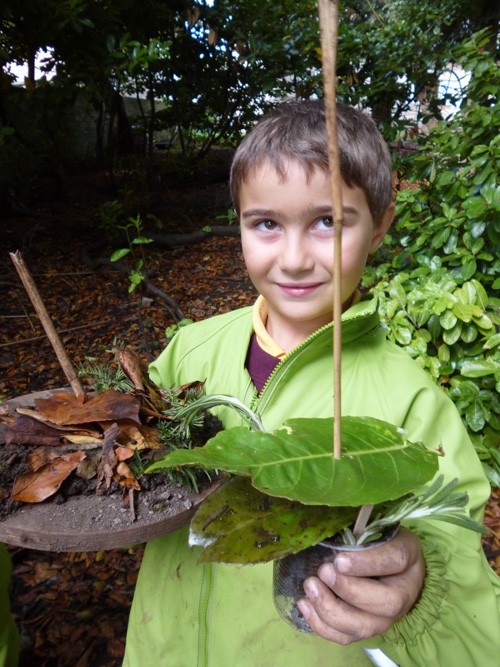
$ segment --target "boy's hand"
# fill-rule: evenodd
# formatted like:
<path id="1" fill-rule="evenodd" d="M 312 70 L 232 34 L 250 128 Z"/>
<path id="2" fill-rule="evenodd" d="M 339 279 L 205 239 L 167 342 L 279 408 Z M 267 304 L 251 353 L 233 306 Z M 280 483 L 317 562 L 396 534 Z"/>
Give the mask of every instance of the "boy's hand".
<path id="1" fill-rule="evenodd" d="M 408 530 L 401 528 L 397 536 L 385 545 L 369 550 L 338 553 L 333 563 L 327 563 L 321 566 L 317 577 L 309 577 L 303 585 L 308 597 L 299 601 L 298 606 L 314 633 L 328 640 L 344 645 L 384 633 L 400 618 L 410 611 L 420 596 L 425 576 L 425 566 L 418 538 Z"/>

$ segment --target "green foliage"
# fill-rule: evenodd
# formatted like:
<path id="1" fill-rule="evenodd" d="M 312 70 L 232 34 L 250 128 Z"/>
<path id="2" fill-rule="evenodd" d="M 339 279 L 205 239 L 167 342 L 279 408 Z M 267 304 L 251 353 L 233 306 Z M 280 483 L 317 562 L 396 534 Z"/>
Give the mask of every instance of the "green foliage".
<path id="1" fill-rule="evenodd" d="M 204 501 L 191 522 L 190 544 L 204 546 L 198 562 L 253 563 L 266 562 L 301 550 L 319 542 L 353 523 L 357 512 L 352 508 L 334 508 L 321 505 L 307 506 L 281 498 L 268 496 L 255 489 L 248 478 L 235 477 L 212 494 Z"/>
<path id="2" fill-rule="evenodd" d="M 374 289 L 379 298 L 381 314 L 389 330 L 389 337 L 404 348 L 444 389 L 455 403 L 466 425 L 492 484 L 500 485 L 500 402 L 498 398 L 500 387 L 500 301 L 497 296 L 500 283 L 500 187 L 496 182 L 500 161 L 500 103 L 498 96 L 500 77 L 494 58 L 484 47 L 490 35 L 483 30 L 457 49 L 456 57 L 472 75 L 460 113 L 446 121 L 442 121 L 420 140 L 421 149 L 398 165 L 411 185 L 398 193 L 396 225 L 390 239 L 395 256 L 389 263 L 386 250 L 379 258 L 380 264 L 367 272 L 366 284 L 378 283 Z"/>
<path id="3" fill-rule="evenodd" d="M 101 218 L 106 219 L 106 224 L 113 227 L 117 231 L 123 232 L 126 238 L 127 246 L 118 249 L 113 252 L 110 258 L 111 262 L 117 262 L 123 258 L 130 254 L 133 259 L 133 266 L 128 274 L 129 284 L 128 292 L 131 293 L 145 280 L 145 267 L 147 260 L 143 247 L 154 240 L 144 235 L 144 223 L 140 215 L 132 216 L 128 217 L 124 224 L 120 222 L 122 210 L 121 205 L 117 202 L 110 202 L 105 208 L 101 208 Z"/>
<path id="4" fill-rule="evenodd" d="M 496 181 L 500 166 L 500 73 L 494 58 L 484 47 L 490 38 L 488 32 L 483 31 L 456 50 L 456 58 L 472 76 L 466 91 L 466 98 L 459 113 L 447 121 L 441 121 L 420 141 L 421 149 L 398 166 L 412 186 L 399 193 L 397 203 L 397 228 L 401 235 L 400 242 L 404 249 L 398 258 L 397 267 L 402 268 L 416 255 L 430 258 L 438 251 L 443 264 L 457 280 L 479 279 L 486 287 L 494 284 L 500 275 L 500 187 Z"/>
<path id="5" fill-rule="evenodd" d="M 52 49 L 44 64 L 45 72 L 57 75 L 53 81 L 73 94 L 82 89 L 99 113 L 97 152 L 100 158 L 106 133 L 110 139 L 108 159 L 111 163 L 113 145 L 122 135 L 124 115 L 119 113 L 118 95 L 123 92 L 136 98 L 140 113 L 134 121 L 150 150 L 153 145 L 153 133 L 159 131 L 173 140 L 183 157 L 198 158 L 214 144 L 234 143 L 275 100 L 289 96 L 306 97 L 321 92 L 322 83 L 317 4 L 307 0 L 283 0 L 278 3 L 265 3 L 254 0 L 173 1 L 149 0 L 139 4 L 133 0 L 111 0 L 105 3 L 88 0 L 7 0 L 0 14 L 0 63 L 32 61 L 37 49 Z M 439 115 L 436 82 L 440 73 L 452 60 L 450 48 L 479 27 L 493 21 L 484 3 L 471 3 L 464 0 L 352 0 L 340 3 L 340 29 L 338 67 L 340 96 L 344 101 L 370 108 L 377 121 L 389 128 L 415 100 L 424 101 L 428 112 Z M 102 113 L 108 114 L 109 126 L 104 130 Z"/>
<path id="6" fill-rule="evenodd" d="M 440 474 L 426 491 L 418 495 L 410 494 L 402 499 L 387 503 L 376 509 L 375 515 L 370 519 L 368 524 L 361 534 L 357 537 L 349 527 L 343 530 L 343 543 L 350 545 L 363 544 L 380 538 L 385 529 L 398 524 L 403 521 L 420 518 L 430 518 L 434 520 L 446 521 L 470 530 L 481 533 L 487 532 L 481 525 L 469 517 L 465 509 L 468 502 L 468 493 L 455 491 L 458 482 L 456 478 L 443 487 L 444 476 Z"/>
<path id="7" fill-rule="evenodd" d="M 238 217 L 235 210 L 232 207 L 227 209 L 227 212 L 216 217 L 216 219 L 220 220 L 224 220 L 228 225 L 236 224 L 238 221 Z"/>
<path id="8" fill-rule="evenodd" d="M 88 377 L 93 388 L 98 393 L 102 393 L 110 389 L 125 393 L 126 392 L 133 390 L 133 384 L 124 372 L 120 365 L 113 361 L 100 360 L 90 357 L 86 357 L 84 363 L 78 366 L 78 375 L 81 377 Z"/>
<path id="9" fill-rule="evenodd" d="M 165 335 L 167 342 L 170 342 L 173 338 L 178 332 L 181 328 L 193 323 L 193 320 L 189 318 L 182 318 L 177 322 L 173 324 L 168 326 L 165 331 Z"/>
<path id="10" fill-rule="evenodd" d="M 438 470 L 437 453 L 429 450 L 421 443 L 410 443 L 400 429 L 372 417 L 342 417 L 342 457 L 336 460 L 332 455 L 333 419 L 301 419 L 287 420 L 281 429 L 271 433 L 239 427 L 221 431 L 202 448 L 179 451 L 168 455 L 162 460 L 150 467 L 149 471 L 182 465 L 196 465 L 251 477 L 253 485 L 260 491 L 269 495 L 287 498 L 307 505 L 350 506 L 378 503 L 397 498 L 427 482 Z"/>
<path id="11" fill-rule="evenodd" d="M 182 401 L 177 391 L 164 391 L 163 397 L 165 402 L 170 406 L 165 412 L 165 418 L 158 421 L 158 428 L 160 439 L 168 452 L 188 450 L 204 441 L 204 433 L 207 427 L 207 420 L 210 418 L 205 410 L 198 410 L 187 419 L 182 416 L 182 412 L 191 405 L 198 402 L 203 393 L 203 388 L 199 385 L 184 391 Z M 205 475 L 210 480 L 210 474 L 200 468 L 194 469 L 174 467 L 164 471 L 169 481 L 182 484 L 197 491 L 199 490 L 199 479 Z"/>
<path id="12" fill-rule="evenodd" d="M 66 195 L 67 181 L 66 172 L 67 164 L 66 153 L 71 137 L 64 113 L 69 101 L 58 87 L 41 84 L 36 92 L 13 88 L 8 96 L 0 97 L 0 199 L 26 206 L 47 191 L 61 199 Z"/>
<path id="13" fill-rule="evenodd" d="M 380 281 L 373 291 L 378 295 L 380 313 L 389 330 L 389 338 L 404 348 L 442 387 L 454 402 L 467 427 L 480 456 L 484 460 L 490 481 L 496 485 L 500 480 L 497 456 L 500 433 L 500 401 L 497 394 L 500 389 L 500 336 L 497 332 L 500 316 L 498 305 L 488 298 L 485 288 L 475 278 L 458 286 L 456 277 L 440 265 L 440 258 L 434 257 L 428 267 L 424 265 L 410 273 L 401 273 L 390 279 Z"/>
<path id="14" fill-rule="evenodd" d="M 204 501 L 191 522 L 190 544 L 204 547 L 199 562 L 251 563 L 264 562 L 300 551 L 336 533 L 343 534 L 348 544 L 359 544 L 375 539 L 385 527 L 410 518 L 428 517 L 451 522 L 466 528 L 481 532 L 481 527 L 469 518 L 464 508 L 468 501 L 467 493 L 455 493 L 456 479 L 442 488 L 443 477 L 439 476 L 427 490 L 417 495 L 410 493 L 412 489 L 425 483 L 438 472 L 437 452 L 430 452 L 423 444 L 406 442 L 400 429 L 374 418 L 346 417 L 342 419 L 343 454 L 338 460 L 333 457 L 331 449 L 333 426 L 331 419 L 296 419 L 285 422 L 282 429 L 270 433 L 264 431 L 257 416 L 234 397 L 206 396 L 177 412 L 177 418 L 192 420 L 207 406 L 224 404 L 240 411 L 256 430 L 238 427 L 220 432 L 202 447 L 176 450 L 147 468 L 146 472 L 183 469 L 193 465 L 219 469 L 236 475 Z M 371 512 L 374 504 L 376 512 L 373 521 L 351 529 L 361 503 Z"/>
<path id="15" fill-rule="evenodd" d="M 249 479 L 239 477 L 233 478 L 208 497 L 196 513 L 191 523 L 190 544 L 204 547 L 198 562 L 219 562 L 239 564 L 265 562 L 292 554 L 319 543 L 337 533 L 342 534 L 342 543 L 350 545 L 364 544 L 379 539 L 385 528 L 397 526 L 402 521 L 423 518 L 446 521 L 477 532 L 482 532 L 481 526 L 469 517 L 464 509 L 468 501 L 467 493 L 455 491 L 456 479 L 444 486 L 441 474 L 427 490 L 419 495 L 409 494 L 398 500 L 376 506 L 372 518 L 359 536 L 354 535 L 351 528 L 357 513 L 354 508 L 305 505 L 280 498 L 263 494 L 253 487 Z"/>

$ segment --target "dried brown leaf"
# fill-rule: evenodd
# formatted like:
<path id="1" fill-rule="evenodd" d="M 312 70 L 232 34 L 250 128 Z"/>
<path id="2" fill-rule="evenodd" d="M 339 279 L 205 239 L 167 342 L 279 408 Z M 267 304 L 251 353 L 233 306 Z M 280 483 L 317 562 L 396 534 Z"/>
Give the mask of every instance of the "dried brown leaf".
<path id="1" fill-rule="evenodd" d="M 133 451 L 127 447 L 117 446 L 119 447 L 115 447 L 114 451 L 116 456 L 119 461 L 123 461 L 127 460 L 133 456 L 134 455 L 134 451 Z"/>
<path id="2" fill-rule="evenodd" d="M 129 467 L 125 462 L 121 461 L 116 468 L 115 482 L 116 480 L 120 485 L 135 489 L 139 491 L 141 488 L 139 483 L 135 477 L 133 473 Z"/>
<path id="3" fill-rule="evenodd" d="M 140 429 L 134 424 L 118 422 L 120 429 L 117 439 L 123 446 L 133 450 L 137 449 L 141 450 L 148 447 L 148 443 L 142 433 L 142 428 Z"/>
<path id="4" fill-rule="evenodd" d="M 139 391 L 144 391 L 144 385 L 143 378 L 145 374 L 145 370 L 138 356 L 132 350 L 115 348 L 114 351 L 123 370 L 132 383 L 135 389 Z"/>
<path id="5" fill-rule="evenodd" d="M 16 418 L 14 422 L 7 427 L 5 431 L 5 440 L 6 444 L 31 444 L 51 446 L 57 446 L 64 443 L 64 436 L 56 429 L 46 424 L 25 415 L 21 415 Z"/>
<path id="6" fill-rule="evenodd" d="M 36 406 L 40 414 L 50 421 L 58 425 L 70 425 L 109 421 L 115 421 L 119 419 L 128 419 L 140 424 L 139 414 L 140 402 L 138 398 L 129 394 L 124 394 L 111 389 L 93 397 L 83 404 L 74 396 L 68 393 L 60 393 L 46 399 L 40 399 L 36 400 Z"/>
<path id="7" fill-rule="evenodd" d="M 75 452 L 63 455 L 52 460 L 39 468 L 35 471 L 27 473 L 18 477 L 14 483 L 12 491 L 12 499 L 19 501 L 30 503 L 40 502 L 44 500 L 57 492 L 63 482 L 86 456 L 81 452 Z"/>
<path id="8" fill-rule="evenodd" d="M 81 435 L 91 437 L 95 439 L 102 437 L 102 433 L 94 428 L 84 427 L 72 425 L 66 426 L 54 423 L 47 419 L 38 411 L 28 408 L 24 408 L 20 407 L 16 411 L 18 414 L 27 416 L 48 426 L 61 432 Z M 68 439 L 70 436 L 65 435 Z"/>
<path id="9" fill-rule="evenodd" d="M 28 453 L 25 460 L 25 464 L 29 473 L 37 470 L 59 456 L 54 450 L 43 447 L 39 447 L 34 450 Z"/>

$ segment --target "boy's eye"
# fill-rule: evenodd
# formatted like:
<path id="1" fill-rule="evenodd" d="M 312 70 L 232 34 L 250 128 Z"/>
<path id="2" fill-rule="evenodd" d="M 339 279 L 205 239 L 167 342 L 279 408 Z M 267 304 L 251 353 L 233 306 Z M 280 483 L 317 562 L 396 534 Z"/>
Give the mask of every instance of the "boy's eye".
<path id="1" fill-rule="evenodd" d="M 257 228 L 262 230 L 265 231 L 273 231 L 277 228 L 278 224 L 271 220 L 261 220 L 263 221 L 259 221 L 256 225 Z"/>
<path id="2" fill-rule="evenodd" d="M 318 229 L 323 230 L 327 230 L 325 229 L 331 230 L 333 227 L 333 217 L 331 216 L 323 216 L 316 221 L 315 225 Z"/>

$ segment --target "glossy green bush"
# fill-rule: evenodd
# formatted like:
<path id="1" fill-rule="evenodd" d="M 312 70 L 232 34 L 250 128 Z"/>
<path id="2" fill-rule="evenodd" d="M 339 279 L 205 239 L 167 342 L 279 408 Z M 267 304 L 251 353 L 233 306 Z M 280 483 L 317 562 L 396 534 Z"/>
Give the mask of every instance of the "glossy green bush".
<path id="1" fill-rule="evenodd" d="M 389 330 L 389 337 L 404 348 L 444 389 L 455 403 L 473 440 L 491 483 L 500 487 L 500 300 L 497 295 L 500 284 L 500 187 L 496 181 L 500 165 L 500 73 L 492 55 L 485 48 L 489 35 L 483 30 L 459 48 L 457 59 L 472 75 L 461 109 L 453 118 L 440 122 L 427 135 L 420 138 L 418 151 L 396 165 L 410 185 L 398 192 L 396 224 L 389 240 L 393 257 L 391 261 L 380 255 L 377 264 L 369 270 L 365 281 L 378 294 L 381 315 Z"/>
<path id="2" fill-rule="evenodd" d="M 500 72 L 494 58 L 485 48 L 488 38 L 487 32 L 481 31 L 458 49 L 456 59 L 471 76 L 460 112 L 447 121 L 441 121 L 430 132 L 419 139 L 420 149 L 397 166 L 412 185 L 397 194 L 397 229 L 402 250 L 394 266 L 401 268 L 412 262 L 417 254 L 430 258 L 437 253 L 456 279 L 467 280 L 475 278 L 496 290 L 500 287 L 500 186 L 497 182 L 500 164 Z"/>
<path id="3" fill-rule="evenodd" d="M 500 459 L 498 445 L 500 437 L 500 335 L 498 331 L 500 317 L 497 306 L 490 300 L 484 287 L 475 279 L 459 284 L 450 272 L 443 268 L 438 257 L 434 257 L 429 265 L 425 263 L 411 273 L 401 273 L 387 280 L 381 280 L 373 290 L 378 295 L 380 312 L 389 332 L 389 338 L 404 348 L 442 387 L 455 403 L 467 427 L 492 484 L 500 486 Z"/>

